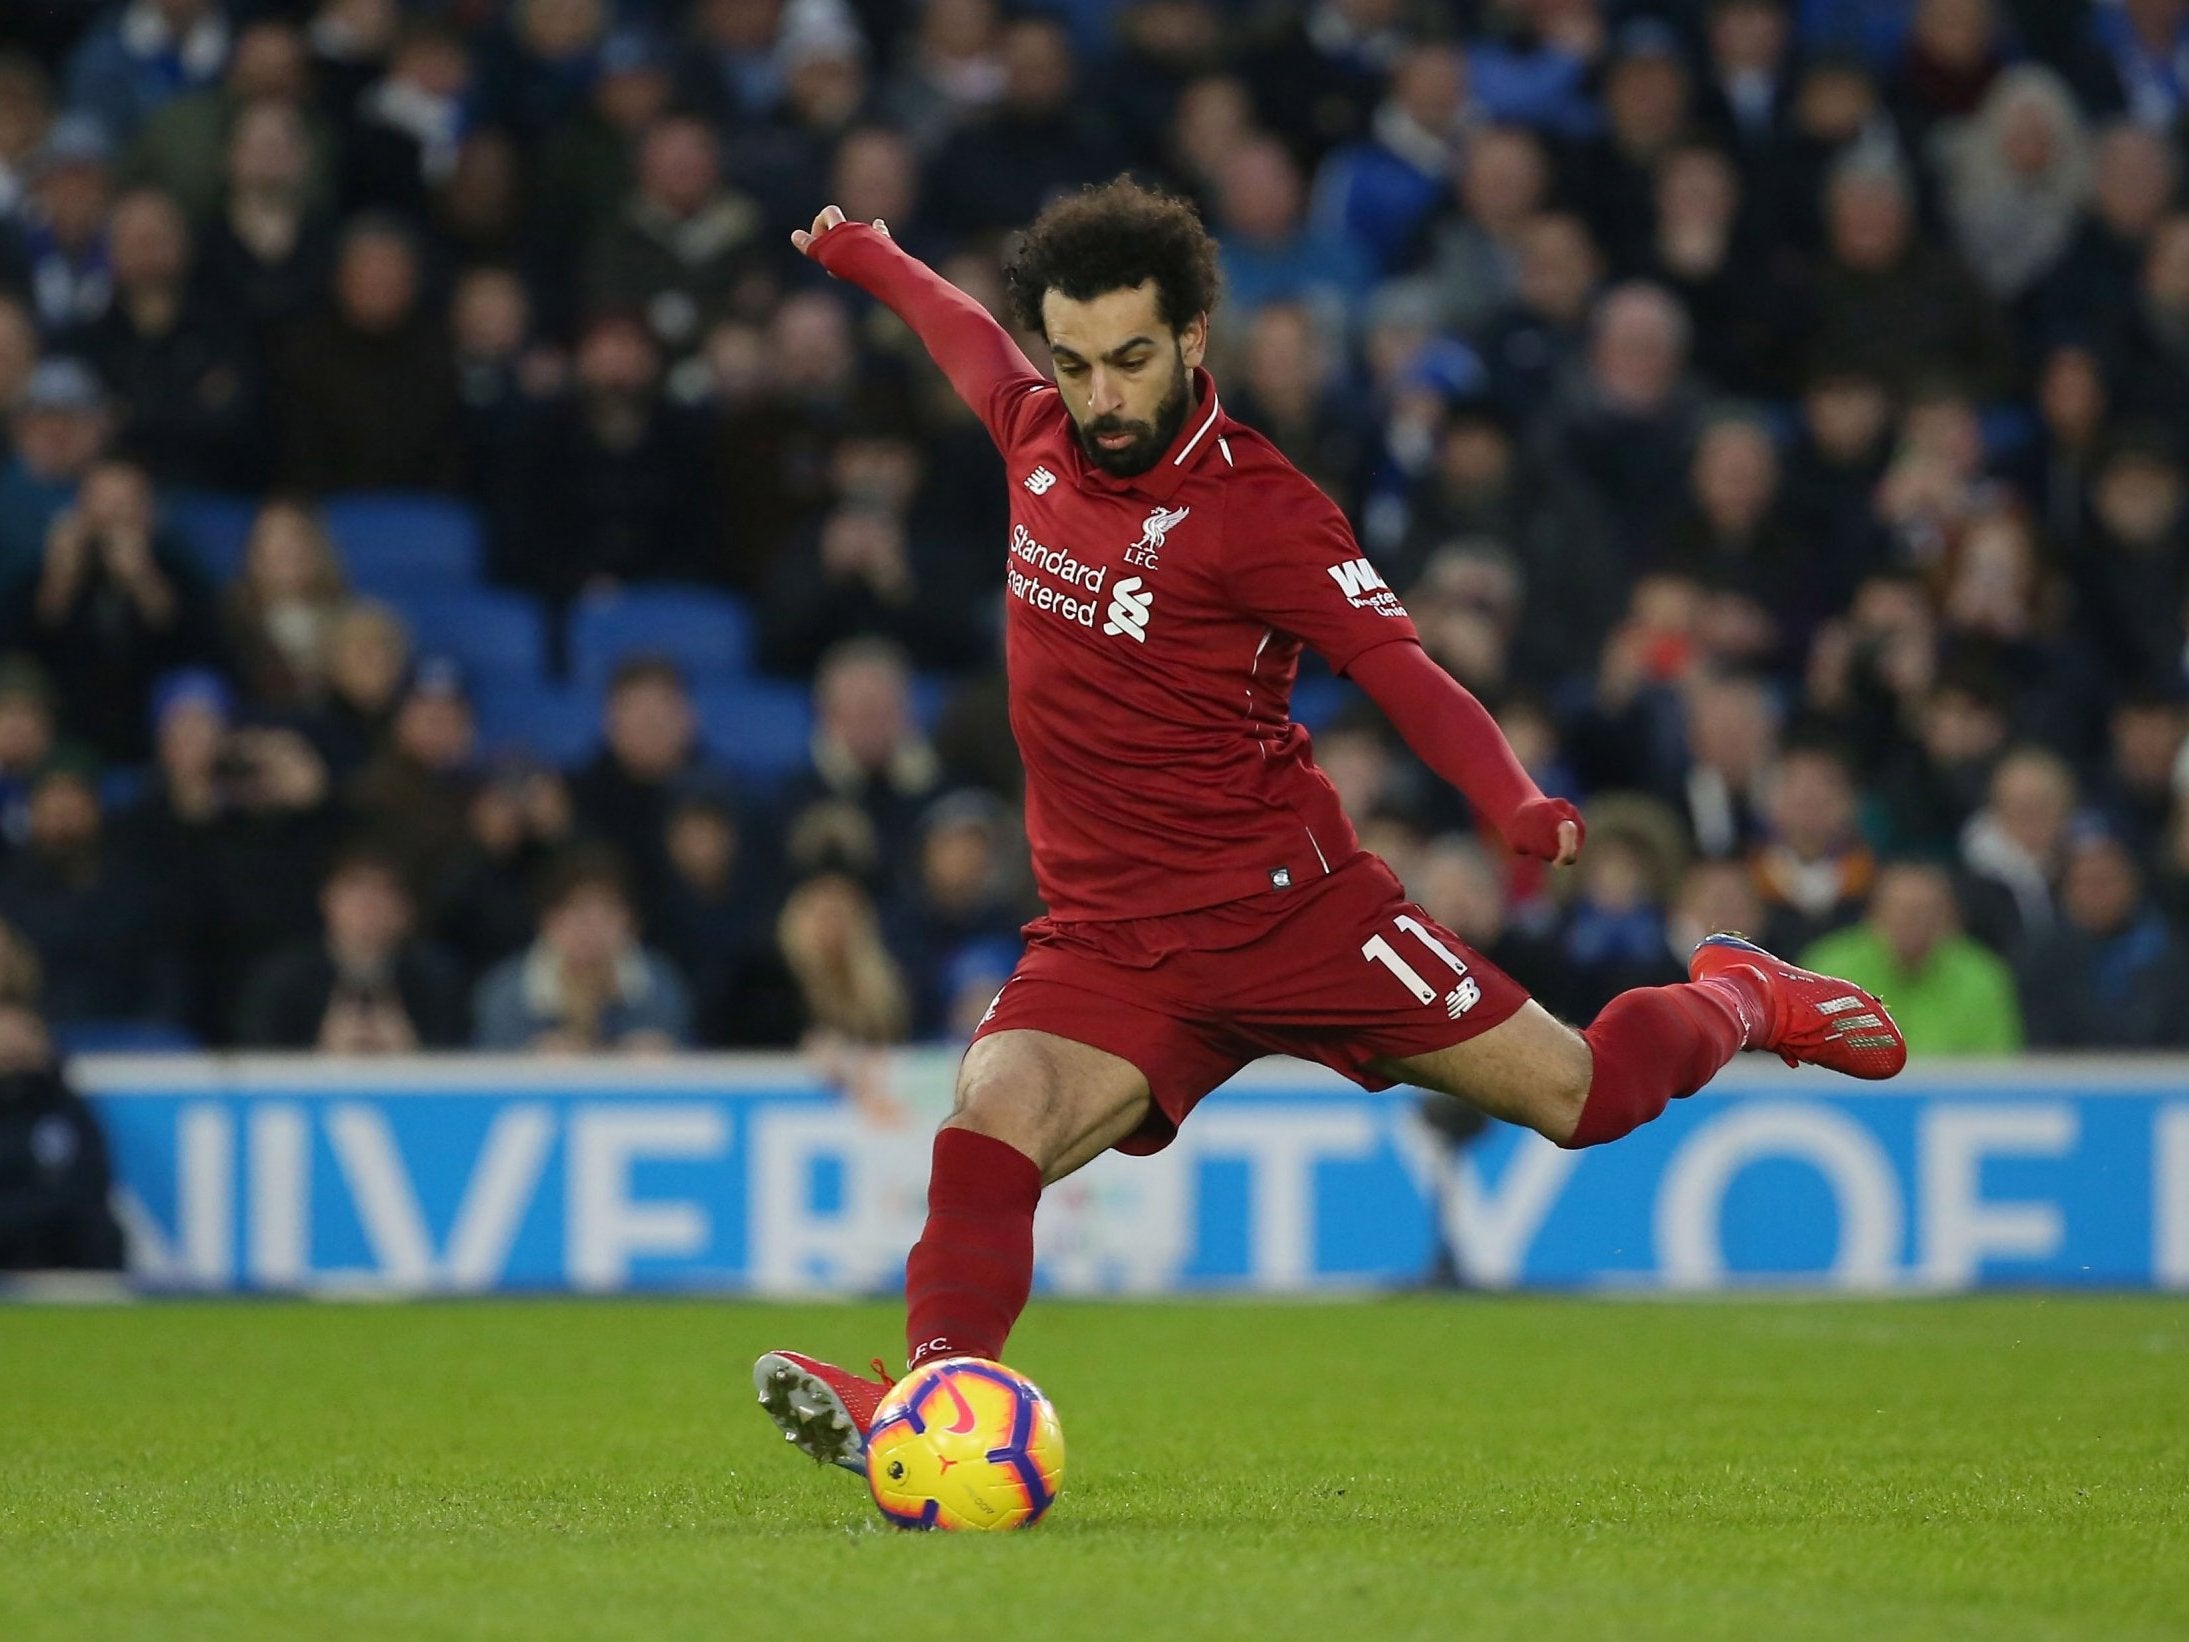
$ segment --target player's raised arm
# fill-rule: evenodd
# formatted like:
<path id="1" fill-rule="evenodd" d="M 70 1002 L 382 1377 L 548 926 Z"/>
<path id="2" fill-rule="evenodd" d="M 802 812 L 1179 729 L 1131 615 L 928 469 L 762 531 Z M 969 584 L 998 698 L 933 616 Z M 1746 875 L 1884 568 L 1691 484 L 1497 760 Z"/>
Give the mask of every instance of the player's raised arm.
<path id="1" fill-rule="evenodd" d="M 872 225 L 848 222 L 833 204 L 817 214 L 811 228 L 792 231 L 793 246 L 836 276 L 859 286 L 892 310 L 910 326 L 963 401 L 977 413 L 999 446 L 1006 444 L 1006 410 L 1013 397 L 1045 382 L 1007 332 L 980 304 L 895 244 L 879 218 Z"/>

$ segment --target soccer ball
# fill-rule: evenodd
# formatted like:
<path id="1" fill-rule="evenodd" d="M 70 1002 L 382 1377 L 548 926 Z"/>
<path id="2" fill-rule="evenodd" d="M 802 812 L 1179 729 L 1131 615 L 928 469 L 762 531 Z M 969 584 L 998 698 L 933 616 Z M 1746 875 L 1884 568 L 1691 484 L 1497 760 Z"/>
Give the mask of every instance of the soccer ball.
<path id="1" fill-rule="evenodd" d="M 878 1405 L 867 1435 L 867 1472 L 873 1498 L 887 1521 L 905 1529 L 996 1530 L 1030 1527 L 1044 1516 L 1060 1491 L 1065 1462 L 1064 1438 L 1054 1407 L 1034 1383 L 999 1362 L 959 1357 L 918 1369 L 896 1383 Z"/>

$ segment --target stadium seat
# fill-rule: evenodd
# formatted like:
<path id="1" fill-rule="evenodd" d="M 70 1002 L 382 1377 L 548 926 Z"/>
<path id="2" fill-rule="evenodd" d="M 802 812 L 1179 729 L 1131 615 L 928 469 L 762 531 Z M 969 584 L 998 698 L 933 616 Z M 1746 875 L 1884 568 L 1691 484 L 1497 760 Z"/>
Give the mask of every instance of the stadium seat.
<path id="1" fill-rule="evenodd" d="M 478 686 L 474 697 L 481 747 L 489 753 L 525 752 L 567 769 L 586 761 L 599 741 L 600 704 L 596 693 L 586 689 L 535 684 L 487 683 Z"/>
<path id="2" fill-rule="evenodd" d="M 474 512 L 465 504 L 437 496 L 403 493 L 351 493 L 327 498 L 321 510 L 328 532 L 339 549 L 351 585 L 363 593 L 405 604 L 418 590 L 474 586 L 482 579 L 483 537 Z"/>
<path id="3" fill-rule="evenodd" d="M 748 679 L 702 685 L 693 690 L 704 745 L 736 775 L 760 788 L 776 787 L 808 766 L 813 721 L 810 693 L 803 685 L 776 680 Z"/>
<path id="4" fill-rule="evenodd" d="M 395 601 L 411 628 L 418 651 L 449 655 L 463 666 L 475 684 L 540 685 L 546 678 L 548 651 L 547 618 L 538 600 L 531 595 L 496 589 L 462 588 L 412 591 Z"/>
<path id="5" fill-rule="evenodd" d="M 736 678 L 748 672 L 752 648 L 752 618 L 746 604 L 729 594 L 699 586 L 653 585 L 629 588 L 609 596 L 583 600 L 572 609 L 569 639 L 571 674 L 579 683 L 605 685 L 618 663 L 634 653 L 659 654 L 675 661 L 693 685 Z"/>
<path id="6" fill-rule="evenodd" d="M 53 1024 L 50 1032 L 61 1054 L 188 1052 L 202 1047 L 195 1035 L 183 1028 L 165 1023 L 127 1019 L 97 1019 Z"/>
<path id="7" fill-rule="evenodd" d="M 216 587 L 226 587 L 241 572 L 250 530 L 261 504 L 256 498 L 214 491 L 173 490 L 161 492 L 160 511 L 199 571 Z"/>

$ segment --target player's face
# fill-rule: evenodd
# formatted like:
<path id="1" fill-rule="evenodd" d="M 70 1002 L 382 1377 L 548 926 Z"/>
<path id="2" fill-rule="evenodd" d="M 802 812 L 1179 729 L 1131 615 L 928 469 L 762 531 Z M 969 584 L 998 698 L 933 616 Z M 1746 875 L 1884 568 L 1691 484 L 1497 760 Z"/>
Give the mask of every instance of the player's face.
<path id="1" fill-rule="evenodd" d="M 1078 302 L 1053 289 L 1044 294 L 1044 328 L 1052 350 L 1058 386 L 1088 459 L 1110 473 L 1128 477 L 1147 471 L 1174 440 L 1192 404 L 1191 370 L 1202 362 L 1207 335 L 1205 315 L 1174 331 L 1161 320 L 1157 288 L 1153 280 Z"/>

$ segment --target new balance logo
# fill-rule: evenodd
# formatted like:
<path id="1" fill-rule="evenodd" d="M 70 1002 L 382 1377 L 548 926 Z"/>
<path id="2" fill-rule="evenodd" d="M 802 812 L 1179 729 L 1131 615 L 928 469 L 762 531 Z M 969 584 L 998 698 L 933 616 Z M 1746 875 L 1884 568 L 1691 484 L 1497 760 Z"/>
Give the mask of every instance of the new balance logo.
<path id="1" fill-rule="evenodd" d="M 1479 984 L 1472 976 L 1464 978 L 1445 996 L 1444 1001 L 1449 1019 L 1457 1020 L 1480 1001 L 1481 994 Z"/>
<path id="2" fill-rule="evenodd" d="M 1042 496 L 1057 483 L 1055 475 L 1045 467 L 1039 465 L 1025 477 L 1022 484 L 1034 495 Z"/>
<path id="3" fill-rule="evenodd" d="M 1142 592 L 1142 578 L 1131 577 L 1115 582 L 1103 632 L 1108 635 L 1124 634 L 1137 643 L 1145 643 L 1147 625 L 1154 595 L 1152 591 Z"/>

